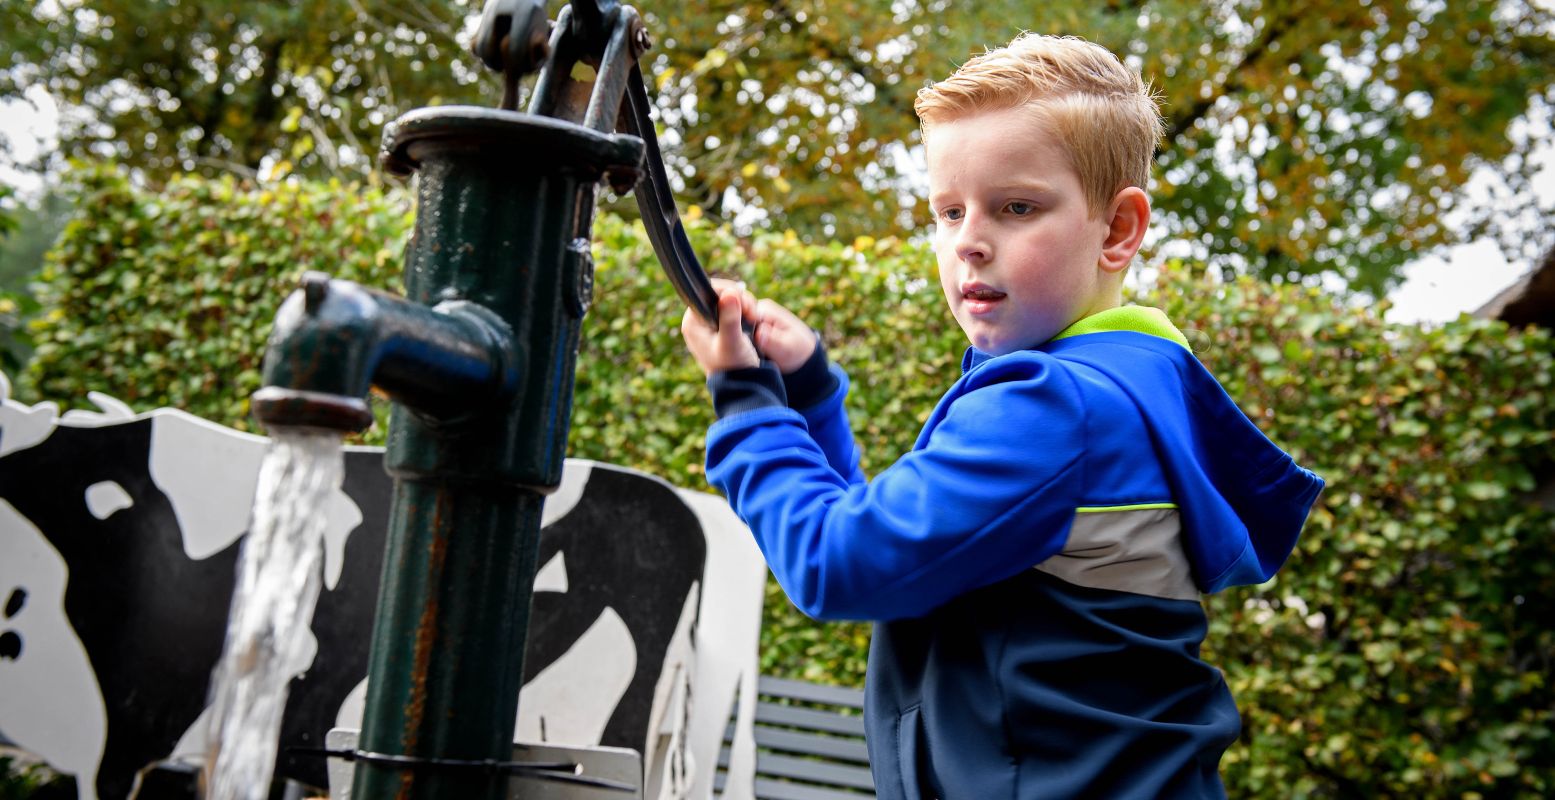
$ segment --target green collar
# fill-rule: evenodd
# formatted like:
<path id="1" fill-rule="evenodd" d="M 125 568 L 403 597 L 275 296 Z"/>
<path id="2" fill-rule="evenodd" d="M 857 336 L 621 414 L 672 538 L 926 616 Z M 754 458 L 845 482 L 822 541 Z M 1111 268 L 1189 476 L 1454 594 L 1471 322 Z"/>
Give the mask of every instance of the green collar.
<path id="1" fill-rule="evenodd" d="M 1186 337 L 1175 327 L 1161 310 L 1152 307 L 1129 305 L 1105 310 L 1079 320 L 1055 336 L 1053 341 L 1080 335 L 1113 331 L 1133 331 L 1168 339 L 1191 351 L 1191 347 Z"/>

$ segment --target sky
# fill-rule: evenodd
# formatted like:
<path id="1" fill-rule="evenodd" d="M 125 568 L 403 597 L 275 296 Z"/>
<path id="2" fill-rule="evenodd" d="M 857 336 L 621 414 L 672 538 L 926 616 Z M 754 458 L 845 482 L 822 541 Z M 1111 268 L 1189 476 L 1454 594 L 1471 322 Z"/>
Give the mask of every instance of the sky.
<path id="1" fill-rule="evenodd" d="M 1478 240 L 1451 248 L 1442 255 L 1427 256 L 1406 266 L 1404 283 L 1388 296 L 1394 305 L 1387 315 L 1388 320 L 1402 323 L 1445 322 L 1456 318 L 1461 313 L 1472 313 L 1528 271 L 1532 265 L 1525 263 L 1508 263 L 1495 242 Z"/>
<path id="2" fill-rule="evenodd" d="M 1446 249 L 1439 254 L 1426 256 L 1404 267 L 1405 281 L 1388 296 L 1394 306 L 1386 313 L 1389 321 L 1404 323 L 1437 323 L 1455 319 L 1459 314 L 1473 312 L 1532 268 L 1523 260 L 1509 262 L 1494 242 L 1479 239 Z M 60 111 L 46 94 L 40 91 L 29 94 L 30 104 L 14 100 L 0 102 L 0 135 L 10 141 L 17 159 L 24 161 L 40 152 L 52 148 Z M 1534 155 L 1542 169 L 1534 181 L 1534 191 L 1543 206 L 1555 205 L 1555 146 Z M 16 172 L 0 165 L 0 182 L 15 186 L 22 192 L 35 191 L 40 183 L 36 175 Z M 1484 178 L 1475 178 L 1481 185 L 1470 184 L 1470 197 L 1489 195 Z"/>

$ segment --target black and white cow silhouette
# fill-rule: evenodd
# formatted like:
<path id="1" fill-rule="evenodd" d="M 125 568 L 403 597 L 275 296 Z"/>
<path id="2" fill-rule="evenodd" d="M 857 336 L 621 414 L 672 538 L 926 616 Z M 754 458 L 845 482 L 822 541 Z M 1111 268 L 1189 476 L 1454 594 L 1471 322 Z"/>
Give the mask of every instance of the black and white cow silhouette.
<path id="1" fill-rule="evenodd" d="M 202 754 L 210 672 L 221 649 L 239 549 L 266 441 L 167 408 L 139 415 L 109 398 L 93 395 L 102 412 L 58 414 L 52 403 L 27 406 L 12 401 L 0 374 L 0 671 L 0 734 L 76 778 L 79 798 L 128 797 L 140 771 L 162 760 Z M 650 476 L 601 464 L 568 461 L 562 488 L 546 502 L 517 737 L 523 740 L 630 747 L 643 751 L 651 796 L 706 796 L 729 711 L 751 704 L 763 568 L 748 535 L 718 498 L 681 492 Z M 348 448 L 344 486 L 326 508 L 325 583 L 312 623 L 315 657 L 291 682 L 276 773 L 319 787 L 325 784 L 323 761 L 289 752 L 288 747 L 319 747 L 330 727 L 358 727 L 391 489 L 378 448 Z M 729 783 L 748 773 L 754 746 L 738 741 Z"/>

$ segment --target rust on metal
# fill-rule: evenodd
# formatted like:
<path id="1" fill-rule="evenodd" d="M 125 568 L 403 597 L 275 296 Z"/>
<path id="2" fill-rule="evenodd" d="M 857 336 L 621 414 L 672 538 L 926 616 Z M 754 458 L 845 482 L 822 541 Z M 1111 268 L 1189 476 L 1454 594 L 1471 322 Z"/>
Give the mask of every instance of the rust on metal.
<path id="1" fill-rule="evenodd" d="M 255 392 L 250 399 L 252 414 L 267 427 L 301 427 L 325 429 L 344 432 L 359 432 L 371 426 L 374 419 L 368 403 L 362 398 L 348 397 L 331 393 L 285 388 L 277 386 L 266 386 Z"/>
<path id="2" fill-rule="evenodd" d="M 447 539 L 444 518 L 450 490 L 445 486 L 439 488 L 436 494 L 427 555 L 426 586 L 430 589 L 416 631 L 409 697 L 405 710 L 404 744 L 407 754 L 413 754 L 419 743 L 419 735 L 426 713 L 427 678 L 433 651 L 440 633 L 440 601 L 436 589 L 442 585 L 442 578 L 447 552 Z M 402 776 L 402 785 L 411 776 L 407 773 Z"/>

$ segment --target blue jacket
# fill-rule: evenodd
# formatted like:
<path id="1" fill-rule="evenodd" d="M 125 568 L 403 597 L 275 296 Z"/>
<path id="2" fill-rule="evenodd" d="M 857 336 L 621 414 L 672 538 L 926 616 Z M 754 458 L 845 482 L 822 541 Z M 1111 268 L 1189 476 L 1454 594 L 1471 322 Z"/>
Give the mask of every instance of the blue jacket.
<path id="1" fill-rule="evenodd" d="M 878 791 L 883 798 L 1223 797 L 1217 761 L 1239 731 L 1239 715 L 1219 672 L 1197 657 L 1207 627 L 1198 594 L 1269 579 L 1290 553 L 1323 483 L 1264 437 L 1191 353 L 1183 336 L 1157 310 L 1126 306 L 1089 317 L 1040 348 L 994 357 L 969 349 L 962 374 L 932 412 L 912 451 L 866 483 L 842 407 L 847 377 L 832 367 L 821 398 L 789 406 L 786 388 L 770 368 L 715 376 L 712 387 L 722 418 L 709 429 L 707 474 L 751 528 L 777 579 L 798 608 L 817 618 L 876 620 L 866 683 L 866 731 Z"/>

